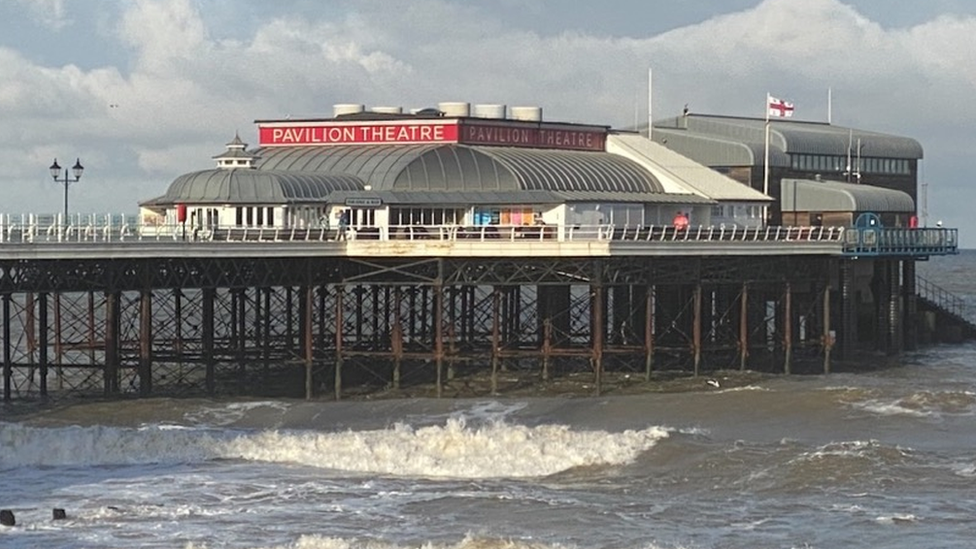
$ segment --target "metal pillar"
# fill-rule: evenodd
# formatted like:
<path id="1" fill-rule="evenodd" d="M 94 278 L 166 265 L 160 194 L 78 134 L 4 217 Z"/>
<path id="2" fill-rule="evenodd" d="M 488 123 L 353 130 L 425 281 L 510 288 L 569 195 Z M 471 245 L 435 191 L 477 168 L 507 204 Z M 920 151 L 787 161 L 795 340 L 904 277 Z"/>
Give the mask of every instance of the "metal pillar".
<path id="1" fill-rule="evenodd" d="M 830 285 L 824 287 L 823 296 L 823 332 L 822 337 L 824 353 L 823 366 L 823 370 L 824 374 L 829 374 L 831 370 L 831 354 L 834 343 L 834 339 L 831 332 L 831 313 L 830 306 L 831 294 Z"/>
<path id="2" fill-rule="evenodd" d="M 543 338 L 541 352 L 542 350 L 542 369 L 541 376 L 543 381 L 548 381 L 550 378 L 551 358 L 552 346 L 551 342 L 552 328 L 552 324 L 551 320 L 548 316 L 543 319 Z"/>
<path id="3" fill-rule="evenodd" d="M 202 307 L 202 334 L 203 357 L 205 369 L 205 385 L 207 394 L 212 396 L 216 393 L 215 380 L 215 351 L 214 346 L 215 307 L 214 303 L 216 291 L 212 288 L 203 288 L 202 293 L 203 300 Z"/>
<path id="4" fill-rule="evenodd" d="M 392 384 L 394 389 L 399 389 L 401 380 L 401 371 L 403 355 L 403 333 L 401 312 L 402 300 L 401 290 L 398 285 L 394 291 L 394 301 L 392 325 L 390 332 L 392 354 L 394 363 Z"/>
<path id="5" fill-rule="evenodd" d="M 598 281 L 593 284 L 592 289 L 591 309 L 592 321 L 591 329 L 592 333 L 592 360 L 595 379 L 594 378 L 596 396 L 600 396 L 602 392 L 603 364 L 604 337 L 606 330 L 605 323 L 604 290 L 602 282 Z"/>
<path id="6" fill-rule="evenodd" d="M 48 375 L 48 314 L 48 293 L 42 292 L 38 295 L 39 319 L 39 359 L 40 381 L 40 393 L 41 397 L 48 397 L 47 379 Z"/>
<path id="7" fill-rule="evenodd" d="M 899 261 L 895 259 L 885 261 L 888 285 L 887 292 L 887 317 L 888 339 L 887 355 L 893 355 L 900 353 L 902 349 L 901 295 L 900 274 Z"/>
<path id="8" fill-rule="evenodd" d="M 238 382 L 242 389 L 246 387 L 247 341 L 247 320 L 246 316 L 247 294 L 247 289 L 242 289 L 235 293 L 237 297 L 235 310 L 236 314 L 235 330 L 237 334 L 236 347 L 238 373 Z"/>
<path id="9" fill-rule="evenodd" d="M 498 377 L 501 345 L 500 338 L 500 321 L 501 297 L 499 287 L 494 286 L 492 296 L 492 324 L 491 369 L 491 388 L 492 394 L 497 393 L 498 387 Z"/>
<path id="10" fill-rule="evenodd" d="M 917 326 L 918 320 L 917 296 L 916 283 L 916 264 L 914 259 L 908 258 L 902 260 L 902 297 L 904 304 L 904 313 L 903 317 L 904 331 L 904 349 L 910 351 L 918 349 L 918 330 Z"/>
<path id="11" fill-rule="evenodd" d="M 335 317 L 336 321 L 335 340 L 335 364 L 334 387 L 334 396 L 336 401 L 341 400 L 342 384 L 343 354 L 343 300 L 345 289 L 345 285 L 337 284 L 335 287 Z"/>
<path id="12" fill-rule="evenodd" d="M 58 390 L 64 389 L 64 374 L 63 370 L 64 354 L 63 344 L 64 338 L 62 320 L 61 293 L 56 293 L 54 297 L 54 356 Z"/>
<path id="13" fill-rule="evenodd" d="M 5 292 L 2 296 L 3 334 L 3 373 L 4 395 L 4 401 L 9 402 L 12 397 L 12 377 L 11 334 L 11 295 Z"/>
<path id="14" fill-rule="evenodd" d="M 175 332 L 174 337 L 176 349 L 176 355 L 177 363 L 182 367 L 184 360 L 183 320 L 182 313 L 182 292 L 179 288 L 173 290 L 175 325 Z M 203 290 L 203 297 L 205 298 L 207 290 Z M 207 337 L 204 333 L 203 338 Z"/>
<path id="15" fill-rule="evenodd" d="M 784 305 L 783 334 L 784 356 L 784 373 L 788 375 L 792 373 L 793 343 L 793 325 L 792 302 L 792 288 L 790 282 L 786 282 L 784 290 Z"/>
<path id="16" fill-rule="evenodd" d="M 141 396 L 147 396 L 151 394 L 152 388 L 152 364 L 153 360 L 152 345 L 153 338 L 152 307 L 152 291 L 148 289 L 144 289 L 140 295 L 140 335 L 139 390 Z"/>
<path id="17" fill-rule="evenodd" d="M 434 313 L 433 317 L 434 321 L 434 358 L 436 370 L 436 397 L 441 399 L 443 388 L 444 347 L 443 342 L 443 296 L 444 292 L 442 282 L 443 277 L 439 276 L 433 288 L 434 294 Z M 439 270 L 443 270 L 443 260 L 439 260 Z"/>
<path id="18" fill-rule="evenodd" d="M 747 283 L 743 281 L 740 300 L 739 337 L 739 369 L 743 371 L 747 369 L 747 365 L 749 353 L 749 329 L 748 298 L 749 292 Z"/>
<path id="19" fill-rule="evenodd" d="M 841 317 L 840 336 L 840 354 L 843 359 L 851 358 L 857 344 L 857 309 L 854 274 L 854 267 L 851 260 L 841 259 L 840 264 L 840 299 Z"/>
<path id="20" fill-rule="evenodd" d="M 264 289 L 263 294 L 264 299 L 263 312 L 263 322 L 261 328 L 262 364 L 262 372 L 265 384 L 270 382 L 271 357 L 273 340 L 272 335 L 272 311 L 271 304 L 272 288 L 269 287 Z M 313 292 L 313 302 L 306 304 L 311 310 L 314 303 L 314 291 L 310 285 L 308 291 Z"/>
<path id="21" fill-rule="evenodd" d="M 645 298 L 644 340 L 645 350 L 645 381 L 650 381 L 653 373 L 654 345 L 655 313 L 655 297 L 656 287 L 652 285 L 647 287 Z"/>
<path id="22" fill-rule="evenodd" d="M 106 293 L 105 338 L 104 344 L 105 352 L 104 379 L 104 391 L 106 396 L 112 396 L 119 392 L 119 343 L 118 338 L 120 294 L 116 292 Z"/>
<path id="23" fill-rule="evenodd" d="M 694 292 L 693 331 L 693 362 L 694 376 L 697 377 L 700 375 L 702 340 L 701 324 L 702 316 L 702 286 L 700 283 L 695 286 Z"/>
<path id="24" fill-rule="evenodd" d="M 305 381 L 305 398 L 310 401 L 314 396 L 313 366 L 314 354 L 314 336 L 313 331 L 314 319 L 313 315 L 314 309 L 314 291 L 313 286 L 309 285 L 302 288 L 303 304 L 302 328 L 304 343 L 303 347 L 304 351 Z"/>

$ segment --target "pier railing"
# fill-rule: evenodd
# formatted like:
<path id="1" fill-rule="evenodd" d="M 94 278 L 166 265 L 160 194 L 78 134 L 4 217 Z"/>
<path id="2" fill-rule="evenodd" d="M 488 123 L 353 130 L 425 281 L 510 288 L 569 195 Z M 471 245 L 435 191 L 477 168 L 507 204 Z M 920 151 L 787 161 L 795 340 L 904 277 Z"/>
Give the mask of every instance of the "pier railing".
<path id="1" fill-rule="evenodd" d="M 965 301 L 954 294 L 919 275 L 916 275 L 916 287 L 918 296 L 930 302 L 943 311 L 961 319 L 968 319 L 968 313 Z"/>
<path id="2" fill-rule="evenodd" d="M 847 228 L 844 237 L 844 254 L 854 256 L 916 256 L 958 254 L 958 230 L 947 228 L 872 228 Z"/>
<path id="3" fill-rule="evenodd" d="M 840 227 L 796 227 L 774 226 L 767 227 L 701 226 L 679 229 L 669 225 L 632 226 L 596 225 L 400 225 L 369 227 L 352 227 L 340 232 L 336 227 L 249 227 L 229 226 L 193 227 L 181 225 L 138 225 L 120 216 L 103 216 L 79 223 L 61 224 L 55 220 L 29 216 L 17 218 L 3 215 L 0 219 L 0 244 L 95 243 L 113 243 L 166 241 L 205 242 L 232 242 L 377 240 L 388 241 L 471 240 L 498 243 L 509 241 L 577 241 L 680 242 L 686 241 L 771 242 L 841 242 L 845 229 Z"/>
<path id="4" fill-rule="evenodd" d="M 703 242 L 756 243 L 837 244 L 836 253 L 849 256 L 915 256 L 958 254 L 958 229 L 936 228 L 881 228 L 770 226 L 766 227 L 700 226 L 681 229 L 668 225 L 633 226 L 603 225 L 401 225 L 366 227 L 352 227 L 340 232 L 336 227 L 317 226 L 288 228 L 224 226 L 194 227 L 181 224 L 155 225 L 140 225 L 131 217 L 112 215 L 76 217 L 66 223 L 60 223 L 58 218 L 27 215 L 17 217 L 4 215 L 0 219 L 0 245 L 70 243 L 142 243 L 149 246 L 153 242 L 280 242 L 291 241 L 314 242 L 363 240 L 382 241 L 485 241 L 499 244 L 506 242 L 528 243 L 534 240 L 550 242 L 647 242 L 660 243 Z"/>

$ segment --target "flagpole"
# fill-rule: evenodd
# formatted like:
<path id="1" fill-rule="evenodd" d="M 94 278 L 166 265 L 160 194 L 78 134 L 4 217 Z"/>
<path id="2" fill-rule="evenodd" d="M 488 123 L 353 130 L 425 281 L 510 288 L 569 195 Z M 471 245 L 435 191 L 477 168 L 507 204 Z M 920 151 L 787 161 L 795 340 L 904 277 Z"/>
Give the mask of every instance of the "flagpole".
<path id="1" fill-rule="evenodd" d="M 769 161 L 770 123 L 770 95 L 767 91 L 764 108 L 765 116 L 764 162 L 763 194 L 769 195 Z M 763 221 L 764 225 L 768 223 L 768 204 L 763 209 Z"/>
<path id="2" fill-rule="evenodd" d="M 827 109 L 827 123 L 832 125 L 832 88 L 828 86 Z"/>
<path id="3" fill-rule="evenodd" d="M 647 97 L 648 103 L 647 107 L 648 117 L 648 130 L 647 134 L 648 140 L 652 140 L 652 129 L 653 125 L 652 114 L 652 70 L 650 67 L 648 70 L 648 90 Z"/>

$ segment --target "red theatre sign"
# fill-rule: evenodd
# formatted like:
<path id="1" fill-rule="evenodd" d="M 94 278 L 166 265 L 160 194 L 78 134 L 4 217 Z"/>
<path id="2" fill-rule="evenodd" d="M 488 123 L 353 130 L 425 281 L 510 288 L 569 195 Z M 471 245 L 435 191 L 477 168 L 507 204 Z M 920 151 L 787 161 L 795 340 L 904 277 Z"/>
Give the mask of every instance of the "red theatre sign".
<path id="1" fill-rule="evenodd" d="M 259 140 L 261 146 L 354 145 L 390 144 L 455 143 L 477 145 L 591 151 L 605 151 L 606 128 L 591 126 L 579 126 L 514 122 L 507 122 L 451 119 L 437 122 L 426 121 L 355 123 L 338 123 L 330 121 L 304 123 L 259 123 Z"/>
<path id="2" fill-rule="evenodd" d="M 261 146 L 290 145 L 341 145 L 395 143 L 405 144 L 416 143 L 448 143 L 457 142 L 458 130 L 456 120 L 449 123 L 427 124 L 371 124 L 291 125 L 259 126 L 259 140 Z"/>

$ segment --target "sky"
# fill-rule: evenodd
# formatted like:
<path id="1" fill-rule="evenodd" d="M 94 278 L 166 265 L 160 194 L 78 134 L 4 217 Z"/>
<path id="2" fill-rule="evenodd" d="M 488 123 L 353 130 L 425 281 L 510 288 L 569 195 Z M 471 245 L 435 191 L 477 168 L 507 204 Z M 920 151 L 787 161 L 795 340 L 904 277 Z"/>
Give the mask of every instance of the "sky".
<path id="1" fill-rule="evenodd" d="M 926 154 L 920 165 L 920 207 L 929 223 L 959 228 L 963 247 L 976 247 L 976 190 L 971 177 L 976 135 L 976 0 L 893 2 L 889 0 L 619 0 L 605 3 L 547 0 L 0 0 L 0 214 L 60 212 L 65 186 L 52 180 L 48 168 L 55 157 L 63 167 L 80 158 L 86 169 L 80 181 L 69 186 L 71 212 L 136 213 L 140 201 L 162 195 L 177 175 L 210 167 L 236 133 L 253 146 L 257 139 L 255 119 L 331 115 L 334 103 L 360 103 L 371 106 L 429 107 L 443 101 L 542 106 L 545 119 L 628 127 L 647 120 L 648 70 L 653 70 L 652 116 L 657 119 L 679 114 L 686 103 L 694 113 L 761 117 L 766 93 L 794 102 L 796 119 L 826 122 L 829 105 L 832 123 L 918 139 Z"/>

